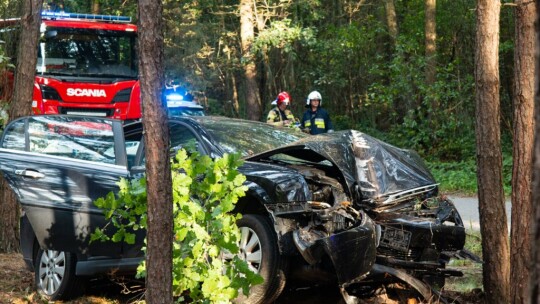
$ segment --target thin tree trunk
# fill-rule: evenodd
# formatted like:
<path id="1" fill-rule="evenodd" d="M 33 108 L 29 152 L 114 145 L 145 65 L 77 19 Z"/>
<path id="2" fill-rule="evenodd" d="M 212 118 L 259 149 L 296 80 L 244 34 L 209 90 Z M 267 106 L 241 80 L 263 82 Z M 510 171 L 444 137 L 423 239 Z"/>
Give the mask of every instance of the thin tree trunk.
<path id="1" fill-rule="evenodd" d="M 93 14 L 100 14 L 100 4 L 99 0 L 92 0 L 91 6 L 91 10 Z"/>
<path id="2" fill-rule="evenodd" d="M 526 303 L 530 277 L 530 266 L 532 259 L 531 243 L 532 237 L 532 231 L 531 227 L 533 218 L 532 207 L 532 155 L 534 139 L 534 89 L 535 69 L 534 54 L 536 46 L 534 23 L 536 16 L 536 9 L 534 3 L 527 0 L 517 0 L 515 11 L 515 49 L 514 54 L 515 58 L 514 73 L 515 88 L 513 101 L 514 107 L 514 131 L 513 154 L 512 189 L 511 257 L 510 288 L 512 303 Z"/>
<path id="3" fill-rule="evenodd" d="M 540 105 L 540 77 L 535 77 L 535 94 L 534 98 L 535 108 L 535 132 L 533 162 L 532 202 L 534 218 L 532 226 L 534 237 L 532 244 L 532 265 L 529 288 L 528 301 L 530 303 L 540 303 Z M 536 9 L 537 13 L 535 17 L 536 27 L 536 42 L 535 63 L 536 71 L 540 71 L 540 13 L 540 1 L 536 1 Z"/>
<path id="4" fill-rule="evenodd" d="M 433 85 L 436 80 L 436 67 L 437 63 L 436 54 L 436 0 L 425 0 L 425 49 L 426 67 L 425 71 L 426 83 L 429 86 Z M 437 109 L 437 103 L 435 100 L 432 109 Z"/>
<path id="5" fill-rule="evenodd" d="M 18 50 L 17 63 L 14 83 L 15 89 L 9 113 L 10 120 L 31 114 L 31 104 L 33 93 L 35 74 L 35 69 L 37 62 L 37 53 L 39 33 L 41 18 L 42 0 L 25 0 L 23 3 L 23 14 L 21 18 L 21 31 Z M 19 207 L 16 200 L 16 197 L 3 178 L 1 178 L 0 183 L 1 190 L 0 205 L 0 215 L 2 219 L 0 222 L 0 252 L 9 252 L 18 251 L 19 245 Z"/>
<path id="6" fill-rule="evenodd" d="M 498 53 L 499 47 L 499 24 L 500 2 L 492 0 L 477 0 L 477 24 L 475 62 L 476 105 L 476 132 L 478 195 L 484 265 L 483 266 L 483 283 L 486 296 L 486 303 L 510 303 L 509 282 L 509 259 L 508 234 L 502 176 L 502 162 L 500 132 L 499 79 Z"/>
<path id="7" fill-rule="evenodd" d="M 254 61 L 254 57 L 251 51 L 254 35 L 255 20 L 252 0 L 240 0 L 240 24 L 241 28 L 240 31 L 243 61 L 245 62 L 243 67 L 244 71 L 245 95 L 247 107 L 247 118 L 251 120 L 261 120 L 261 105 L 257 80 L 257 72 L 256 65 Z"/>
<path id="8" fill-rule="evenodd" d="M 394 0 L 385 0 L 386 19 L 387 21 L 388 30 L 392 43 L 393 47 L 396 43 L 396 41 L 398 33 L 398 26 L 395 7 Z"/>
<path id="9" fill-rule="evenodd" d="M 171 173 L 169 159 L 169 131 L 166 110 L 160 98 L 164 82 L 163 28 L 162 19 L 163 8 L 161 0 L 138 0 L 139 31 L 139 59 L 140 80 L 145 146 L 147 186 L 148 220 L 146 261 L 147 274 L 146 279 L 146 302 L 151 304 L 158 303 L 168 304 L 173 302 L 172 293 L 172 252 L 173 230 L 172 191 Z"/>
<path id="10" fill-rule="evenodd" d="M 229 73 L 231 77 L 231 83 L 233 95 L 232 94 L 233 106 L 235 113 L 235 117 L 240 117 L 240 110 L 238 96 L 238 91 L 237 87 L 236 78 L 234 74 L 234 72 L 229 72 Z"/>

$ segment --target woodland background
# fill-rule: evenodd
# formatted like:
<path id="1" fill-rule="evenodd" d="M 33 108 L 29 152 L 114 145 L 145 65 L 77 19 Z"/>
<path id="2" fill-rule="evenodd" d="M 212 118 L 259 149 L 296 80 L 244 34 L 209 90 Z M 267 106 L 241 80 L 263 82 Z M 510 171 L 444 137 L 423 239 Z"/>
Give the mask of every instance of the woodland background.
<path id="1" fill-rule="evenodd" d="M 292 96 L 292 110 L 298 116 L 303 112 L 306 95 L 315 88 L 323 94 L 323 105 L 331 114 L 337 129 L 355 128 L 401 147 L 415 149 L 427 160 L 443 191 L 459 189 L 478 193 L 482 240 L 483 280 L 486 302 L 523 303 L 530 296 L 538 302 L 538 279 L 529 270 L 534 259 L 536 269 L 540 269 L 538 250 L 540 211 L 531 208 L 538 205 L 539 175 L 535 176 L 535 184 L 531 186 L 533 128 L 539 133 L 539 122 L 534 127 L 532 113 L 533 43 L 533 22 L 539 18 L 533 1 L 461 0 L 368 0 L 346 1 L 289 0 L 273 1 L 247 0 L 227 1 L 205 0 L 193 1 L 163 0 L 163 21 L 165 25 L 165 76 L 168 81 L 177 81 L 193 92 L 211 113 L 263 121 L 278 91 L 287 90 Z M 64 6 L 67 11 L 131 16 L 135 20 L 138 2 L 141 19 L 149 30 L 141 31 L 141 58 L 161 58 L 161 38 L 142 34 L 161 27 L 161 2 L 152 0 L 106 0 L 78 1 L 51 1 L 50 6 Z M 21 16 L 20 2 L 25 2 L 27 12 L 38 12 L 40 0 L 0 0 L 0 17 Z M 141 74 L 142 97 L 156 92 L 162 80 L 143 82 L 163 71 L 160 60 L 159 65 Z M 503 175 L 506 195 L 513 176 L 511 245 L 509 249 L 503 189 Z M 29 76 L 27 90 L 15 88 L 14 106 L 7 100 L 2 102 L 5 112 L 20 109 L 30 98 L 16 93 L 28 93 L 34 78 Z M 15 40 L 1 43 L 0 69 L 10 67 Z M 159 93 L 142 103 L 150 109 L 144 116 L 143 124 L 164 113 L 156 111 Z M 37 18 L 23 18 L 23 29 L 37 28 Z M 157 287 L 171 284 L 148 279 L 148 290 L 159 291 Z M 10 249 L 17 243 L 0 235 L 0 246 Z M 537 136 L 535 172 L 540 172 L 539 161 L 540 141 Z M 9 200 L 4 198 L 0 214 L 9 214 Z M 159 46 L 152 51 L 144 48 L 150 41 Z M 15 229 L 0 229 L 13 239 Z M 167 143 L 168 132 L 161 132 L 165 138 L 153 137 Z M 21 58 L 36 47 L 22 49 Z M 156 196 L 153 202 L 171 201 Z M 168 163 L 155 156 L 155 164 Z M 528 282 L 536 293 L 528 294 Z M 4 185 L 3 197 L 11 194 Z M 154 174 L 148 180 L 158 180 L 159 174 Z M 12 222 L 4 227 L 16 227 L 16 220 Z M 36 63 L 27 63 L 32 72 Z M 171 292 L 155 292 L 158 297 Z M 17 70 L 23 71 L 23 64 L 17 64 Z M 154 243 L 148 249 L 160 250 Z M 3 219 L 18 219 L 16 214 Z M 21 39 L 21 45 L 33 39 Z M 512 175 L 512 151 L 515 161 Z M 149 186 L 148 193 L 158 193 Z M 537 243 L 530 243 L 534 234 Z"/>
<path id="2" fill-rule="evenodd" d="M 164 0 L 166 80 L 175 80 L 193 92 L 207 108 L 209 114 L 263 120 L 277 94 L 286 89 L 292 96 L 291 109 L 296 116 L 301 116 L 307 95 L 312 90 L 321 91 L 323 98 L 323 105 L 329 112 L 337 129 L 358 129 L 399 146 L 414 149 L 431 162 L 436 175 L 438 170 L 447 171 L 455 167 L 472 171 L 468 190 L 475 191 L 474 79 L 475 2 L 467 0 L 438 0 L 435 6 L 435 0 L 362 0 L 358 1 L 284 0 L 255 1 L 251 0 Z M 500 91 L 502 139 L 506 181 L 510 180 L 511 155 L 514 17 L 514 6 L 502 4 L 500 24 Z M 135 24 L 137 2 L 133 0 L 53 1 L 52 5 L 63 5 L 66 11 L 131 16 Z M 4 19 L 19 15 L 19 1 L 0 1 L 0 13 Z M 241 18 L 241 10 L 252 10 L 254 18 Z M 9 42 L 4 42 L 3 52 L 9 57 Z M 245 45 L 246 34 L 254 38 L 251 45 Z"/>

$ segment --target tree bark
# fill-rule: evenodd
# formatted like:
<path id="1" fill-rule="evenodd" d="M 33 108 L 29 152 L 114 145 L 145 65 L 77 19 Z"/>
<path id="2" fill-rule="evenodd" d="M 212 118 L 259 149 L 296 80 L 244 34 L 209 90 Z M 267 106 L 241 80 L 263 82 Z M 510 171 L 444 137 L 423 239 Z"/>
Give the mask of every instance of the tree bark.
<path id="1" fill-rule="evenodd" d="M 476 14 L 477 26 L 475 60 L 476 108 L 476 134 L 478 194 L 484 265 L 483 266 L 483 283 L 486 296 L 486 303 L 510 303 L 509 282 L 509 256 L 507 219 L 505 211 L 505 201 L 503 189 L 501 144 L 500 135 L 499 75 L 499 62 L 498 58 L 499 42 L 499 24 L 500 2 L 492 0 L 478 0 Z"/>
<path id="2" fill-rule="evenodd" d="M 99 14 L 100 12 L 100 4 L 99 0 L 92 0 L 91 4 L 91 8 L 92 14 Z"/>
<path id="3" fill-rule="evenodd" d="M 148 221 L 146 261 L 147 274 L 146 279 L 146 302 L 151 304 L 158 303 L 168 304 L 173 302 L 172 293 L 172 252 L 173 230 L 172 191 L 171 173 L 169 159 L 169 131 L 166 110 L 162 102 L 161 94 L 164 83 L 164 56 L 163 49 L 164 43 L 162 18 L 163 8 L 161 0 L 138 0 L 139 58 L 141 97 L 142 104 L 146 162 Z"/>
<path id="4" fill-rule="evenodd" d="M 540 105 L 540 77 L 535 77 L 535 94 L 534 98 L 535 106 L 535 132 L 533 160 L 532 202 L 534 218 L 532 225 L 532 228 L 534 237 L 532 245 L 532 270 L 531 270 L 528 299 L 528 303 L 540 303 L 540 217 Z M 536 71 L 540 71 L 540 14 L 537 13 L 535 17 L 536 25 L 536 42 L 535 63 Z M 540 13 L 540 1 L 536 1 L 536 11 Z"/>
<path id="5" fill-rule="evenodd" d="M 430 86 L 434 84 L 436 80 L 436 67 L 437 63 L 436 54 L 436 0 L 425 0 L 425 47 L 426 69 L 425 68 L 426 85 Z M 434 101 L 433 110 L 437 108 L 436 100 Z"/>
<path id="6" fill-rule="evenodd" d="M 9 119 L 11 120 L 31 114 L 31 105 L 33 93 L 35 74 L 35 69 L 37 62 L 37 55 L 39 32 L 41 21 L 42 0 L 25 0 L 23 3 L 23 12 L 20 23 L 21 29 L 14 83 L 14 92 L 9 113 Z M 16 200 L 16 197 L 5 180 L 1 177 L 0 182 L 1 191 L 0 214 L 2 219 L 0 222 L 0 252 L 11 252 L 18 251 L 19 247 L 19 207 Z"/>
<path id="7" fill-rule="evenodd" d="M 510 288 L 512 303 L 526 303 L 529 288 L 530 264 L 532 260 L 531 242 L 532 238 L 532 194 L 531 190 L 532 182 L 532 170 L 533 166 L 532 157 L 534 138 L 534 90 L 535 68 L 534 54 L 536 47 L 534 24 L 536 16 L 536 9 L 533 2 L 526 0 L 516 0 L 515 17 L 514 84 L 514 96 L 513 100 L 514 110 L 513 118 L 514 126 L 512 189 L 511 255 Z"/>
<path id="8" fill-rule="evenodd" d="M 385 0 L 385 6 L 387 23 L 389 35 L 392 41 L 392 45 L 395 46 L 398 33 L 398 26 L 395 7 L 394 0 Z"/>
<path id="9" fill-rule="evenodd" d="M 240 31 L 244 73 L 245 93 L 247 108 L 247 118 L 251 120 L 261 120 L 261 103 L 259 95 L 259 90 L 257 82 L 257 71 L 254 56 L 251 52 L 252 45 L 255 35 L 254 31 L 255 25 L 254 9 L 252 0 L 240 0 Z"/>

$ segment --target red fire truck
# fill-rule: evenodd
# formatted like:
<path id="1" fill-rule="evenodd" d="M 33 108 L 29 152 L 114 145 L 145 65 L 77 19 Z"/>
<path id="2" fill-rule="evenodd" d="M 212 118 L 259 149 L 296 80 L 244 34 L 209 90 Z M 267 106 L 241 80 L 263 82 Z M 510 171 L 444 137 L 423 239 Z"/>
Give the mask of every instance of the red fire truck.
<path id="1" fill-rule="evenodd" d="M 33 114 L 71 114 L 108 117 L 123 120 L 132 120 L 141 118 L 140 88 L 138 78 L 138 67 L 136 47 L 137 29 L 129 17 L 44 11 L 42 15 L 41 35 L 40 39 L 32 104 Z M 169 115 L 204 115 L 204 108 L 188 97 L 192 95 L 173 87 L 164 89 L 165 94 L 164 98 L 169 108 Z M 18 19 L 0 19 L 0 34 L 15 33 Z M 8 84 L 4 84 L 0 94 L 4 98 L 9 98 L 13 84 L 13 73 L 8 73 Z M 177 94 L 181 91 L 186 94 Z"/>
<path id="2" fill-rule="evenodd" d="M 136 46 L 137 29 L 129 17 L 55 12 L 43 12 L 35 82 L 32 106 L 34 114 L 76 114 L 109 117 L 126 120 L 141 118 L 140 94 L 137 65 Z"/>

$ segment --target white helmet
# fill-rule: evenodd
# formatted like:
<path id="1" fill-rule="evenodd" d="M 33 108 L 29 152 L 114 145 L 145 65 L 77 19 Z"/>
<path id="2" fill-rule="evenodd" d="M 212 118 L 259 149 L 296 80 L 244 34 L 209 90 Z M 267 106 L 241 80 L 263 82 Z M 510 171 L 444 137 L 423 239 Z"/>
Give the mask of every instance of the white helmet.
<path id="1" fill-rule="evenodd" d="M 310 106 L 310 101 L 314 99 L 316 99 L 320 100 L 319 105 L 320 106 L 322 106 L 322 98 L 321 94 L 317 91 L 313 91 L 308 95 L 307 99 L 306 106 Z"/>

